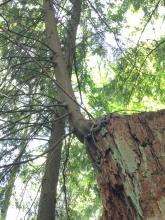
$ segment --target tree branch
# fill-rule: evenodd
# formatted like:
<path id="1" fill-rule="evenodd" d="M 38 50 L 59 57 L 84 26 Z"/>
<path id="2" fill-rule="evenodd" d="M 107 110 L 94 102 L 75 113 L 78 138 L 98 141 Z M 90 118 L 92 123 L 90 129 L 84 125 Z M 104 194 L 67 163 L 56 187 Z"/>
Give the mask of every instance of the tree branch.
<path id="1" fill-rule="evenodd" d="M 0 4 L 0 7 L 3 6 L 8 3 L 12 1 L 13 0 L 8 0 Z"/>
<path id="2" fill-rule="evenodd" d="M 71 18 L 69 22 L 69 26 L 68 28 L 66 41 L 65 50 L 65 54 L 67 65 L 69 76 L 71 76 L 72 72 L 73 62 L 75 51 L 75 45 L 77 30 L 80 20 L 81 9 L 82 1 L 83 0 L 78 0 L 76 1 L 72 1 L 73 3 Z"/>
<path id="3" fill-rule="evenodd" d="M 57 145 L 65 139 L 65 138 L 73 133 L 73 131 L 72 131 L 68 133 L 67 134 L 62 136 L 53 146 L 53 147 L 50 148 L 45 151 L 41 154 L 38 155 L 34 157 L 23 161 L 17 162 L 12 163 L 0 166 L 0 169 L 7 167 L 14 166 L 21 164 L 24 164 L 35 160 L 43 156 L 49 152 L 55 149 L 56 150 L 59 148 L 56 148 Z"/>

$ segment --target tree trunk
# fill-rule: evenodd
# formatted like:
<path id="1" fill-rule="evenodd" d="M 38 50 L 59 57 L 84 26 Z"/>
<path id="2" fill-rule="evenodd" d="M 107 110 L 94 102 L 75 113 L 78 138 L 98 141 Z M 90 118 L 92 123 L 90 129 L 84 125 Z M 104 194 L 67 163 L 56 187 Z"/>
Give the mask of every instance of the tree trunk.
<path id="1" fill-rule="evenodd" d="M 57 30 L 57 19 L 56 19 L 52 0 L 44 0 L 45 21 L 48 43 L 52 53 L 52 59 L 55 65 L 55 81 L 60 97 L 65 103 L 70 114 L 70 126 L 74 129 L 76 137 L 82 142 L 86 141 L 87 148 L 97 172 L 97 179 L 102 195 L 104 211 L 102 219 L 104 220 L 151 219 L 162 219 L 165 214 L 165 192 L 164 188 L 165 182 L 165 165 L 164 156 L 165 126 L 163 122 L 165 121 L 165 112 L 161 111 L 157 113 L 143 113 L 138 115 L 121 117 L 117 116 L 111 116 L 97 124 L 91 127 L 91 122 L 85 119 L 80 110 L 80 105 L 77 103 L 72 86 L 69 74 L 67 74 L 71 68 L 72 63 L 65 60 L 65 56 L 63 55 Z M 81 4 L 81 0 L 77 0 L 74 4 Z M 155 186 L 160 182 L 159 188 Z"/>
<path id="2" fill-rule="evenodd" d="M 16 175 L 17 175 L 19 171 L 20 165 L 16 165 L 18 166 L 15 166 L 12 170 L 10 174 L 9 180 L 7 184 L 4 196 L 4 200 L 2 202 L 1 210 L 1 214 L 0 218 L 1 220 L 5 220 L 7 215 L 7 213 L 10 203 L 10 198 L 11 198 L 14 185 L 16 179 Z M 16 161 L 19 162 L 19 160 Z"/>
<path id="3" fill-rule="evenodd" d="M 97 181 L 101 192 L 104 210 L 102 220 L 136 220 L 140 219 L 151 220 L 165 219 L 165 109 L 158 112 L 141 113 L 133 116 L 109 116 L 94 127 L 87 139 L 88 144 L 91 148 L 89 153 L 92 153 L 93 162 L 97 168 Z M 90 143 L 96 142 L 90 145 Z"/>
<path id="4" fill-rule="evenodd" d="M 21 165 L 19 164 L 15 166 L 11 169 L 11 171 L 9 175 L 8 181 L 4 195 L 4 200 L 3 198 L 2 204 L 0 210 L 1 210 L 1 214 L 0 219 L 5 220 L 6 218 L 8 209 L 10 204 L 10 200 L 12 195 L 12 193 L 14 186 L 17 175 L 19 173 L 20 167 Z M 20 145 L 18 149 L 19 151 L 17 156 L 14 162 L 20 162 L 25 151 L 27 146 L 27 142 L 26 141 L 22 141 L 22 143 L 20 143 Z M 28 128 L 27 130 L 26 128 L 21 137 L 22 139 L 26 139 L 28 136 Z M 27 121 L 29 122 L 29 117 Z"/>
<path id="5" fill-rule="evenodd" d="M 84 118 L 85 117 L 81 114 L 80 107 L 80 106 L 77 101 L 73 90 L 70 77 L 68 73 L 69 72 L 68 65 L 68 61 L 72 66 L 72 62 L 71 64 L 69 58 L 65 60 L 65 56 L 71 56 L 71 54 L 63 54 L 62 51 L 57 29 L 57 20 L 55 17 L 55 13 L 52 0 L 45 0 L 43 6 L 45 14 L 45 24 L 48 41 L 48 44 L 51 49 L 52 59 L 55 65 L 55 70 L 54 72 L 56 80 L 54 81 L 57 87 L 60 98 L 60 99 L 64 101 L 67 106 L 68 110 L 70 114 L 70 125 L 74 130 L 76 134 L 76 135 L 83 143 L 84 139 L 84 136 L 88 134 L 90 127 L 90 122 Z M 78 4 L 81 9 L 81 0 L 77 0 L 74 4 Z M 74 46 L 75 44 L 75 37 L 73 38 L 74 42 Z M 73 46 L 71 43 L 71 52 L 72 50 Z M 79 9 L 79 14 L 76 16 L 80 16 L 80 11 Z M 76 30 L 72 32 L 76 34 Z"/>
<path id="6" fill-rule="evenodd" d="M 55 218 L 56 199 L 57 185 L 58 181 L 60 164 L 61 158 L 62 142 L 59 143 L 59 144 L 55 146 L 53 150 L 49 152 L 47 156 L 47 160 L 45 169 L 45 173 L 43 177 L 41 191 L 40 199 L 39 204 L 37 220 L 54 220 Z M 55 120 L 59 118 L 58 117 L 62 116 L 63 111 L 61 110 L 60 109 L 60 114 L 55 119 L 54 126 L 53 124 L 50 140 L 50 146 L 48 147 L 52 148 L 59 139 L 63 136 L 65 131 L 64 130 L 65 119 Z"/>
<path id="7" fill-rule="evenodd" d="M 77 29 L 79 22 L 81 9 L 81 5 L 82 1 L 78 1 L 73 4 L 71 19 L 68 25 L 68 30 L 65 48 L 65 54 L 62 53 L 60 42 L 57 31 L 57 22 L 55 17 L 55 13 L 52 1 L 45 0 L 43 6 L 45 13 L 45 23 L 48 40 L 49 47 L 52 48 L 50 52 L 53 59 L 55 70 L 56 84 L 58 92 L 58 98 L 63 101 L 67 103 L 68 110 L 72 116 L 72 120 L 74 117 L 75 119 L 70 121 L 74 124 L 77 124 L 78 120 L 81 124 L 84 120 L 83 116 L 81 115 L 79 106 L 77 104 L 75 96 L 73 90 L 72 91 L 71 79 L 73 60 L 73 56 L 75 52 L 75 44 Z M 40 199 L 37 220 L 55 220 L 56 194 L 57 186 L 60 164 L 62 143 L 57 146 L 58 149 L 49 153 L 47 159 L 46 170 L 43 179 Z M 65 122 L 63 119 L 56 122 L 51 135 L 52 140 L 50 146 L 51 147 L 57 141 L 61 138 L 64 132 L 64 126 Z"/>

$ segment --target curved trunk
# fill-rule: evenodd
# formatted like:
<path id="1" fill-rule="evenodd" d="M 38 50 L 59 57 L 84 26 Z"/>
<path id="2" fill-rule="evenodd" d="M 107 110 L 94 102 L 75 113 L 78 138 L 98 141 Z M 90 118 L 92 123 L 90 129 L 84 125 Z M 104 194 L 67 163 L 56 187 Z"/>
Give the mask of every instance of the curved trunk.
<path id="1" fill-rule="evenodd" d="M 44 176 L 43 177 L 41 189 L 41 193 L 39 203 L 38 214 L 37 219 L 40 220 L 54 220 L 55 218 L 56 199 L 56 195 L 58 179 L 60 166 L 61 157 L 62 143 L 62 142 L 55 146 L 53 150 L 48 153 Z M 63 118 L 54 122 L 52 129 L 50 140 L 50 144 L 49 147 L 52 148 L 59 139 L 63 136 L 65 131 L 64 130 L 65 119 Z M 58 117 L 62 116 L 63 112 L 61 109 L 59 116 L 58 114 Z"/>
<path id="2" fill-rule="evenodd" d="M 83 128 L 87 126 L 86 122 L 80 112 L 80 108 L 77 104 L 76 100 L 71 84 L 71 76 L 73 60 L 73 56 L 75 51 L 75 43 L 77 28 L 79 22 L 81 9 L 81 5 L 82 1 L 78 1 L 74 3 L 68 30 L 68 34 L 66 43 L 65 48 L 65 59 L 62 53 L 57 31 L 57 25 L 52 1 L 44 0 L 45 21 L 46 29 L 48 39 L 48 43 L 51 50 L 50 52 L 54 62 L 56 83 L 59 99 L 64 101 L 67 105 L 71 117 L 72 127 L 79 122 Z M 51 220 L 55 219 L 56 197 L 56 193 L 60 166 L 61 154 L 62 143 L 60 143 L 55 151 L 48 153 L 46 168 L 42 183 L 42 186 L 37 219 L 40 220 Z M 65 120 L 63 119 L 56 122 L 55 123 L 52 131 L 50 149 L 52 146 L 52 144 L 59 140 L 62 136 L 64 132 L 64 128 Z M 83 141 L 84 133 L 82 136 L 82 132 L 78 131 L 79 138 Z M 62 115 L 62 111 L 60 109 L 60 115 Z"/>
<path id="3" fill-rule="evenodd" d="M 48 40 L 48 44 L 51 50 L 52 59 L 54 63 L 55 67 L 55 72 L 56 84 L 60 98 L 66 103 L 68 110 L 70 114 L 70 125 L 72 126 L 75 131 L 78 138 L 83 142 L 84 138 L 84 136 L 88 134 L 89 133 L 90 125 L 89 121 L 84 118 L 80 111 L 80 107 L 76 100 L 76 98 L 72 87 L 71 80 L 69 75 L 69 71 L 67 67 L 68 66 L 68 62 L 72 65 L 68 59 L 65 59 L 61 49 L 60 41 L 58 36 L 57 27 L 57 21 L 55 17 L 55 12 L 53 6 L 53 2 L 48 0 L 44 1 L 45 23 L 47 36 Z M 80 9 L 79 10 L 77 16 L 79 16 L 80 18 L 81 0 L 79 0 L 74 2 L 76 3 L 74 4 L 78 4 Z M 71 46 L 71 52 L 73 50 L 73 46 Z M 71 54 L 66 54 L 67 56 L 71 56 Z M 74 45 L 75 43 L 75 36 L 74 39 Z"/>
<path id="4" fill-rule="evenodd" d="M 106 220 L 148 219 L 162 219 L 165 214 L 164 209 L 165 199 L 164 182 L 165 184 L 164 165 L 163 160 L 165 129 L 163 121 L 165 121 L 165 116 L 163 112 L 153 113 L 144 113 L 134 116 L 119 117 L 115 116 L 102 121 L 91 128 L 91 123 L 85 119 L 81 113 L 80 108 L 76 100 L 72 87 L 68 69 L 67 68 L 68 64 L 63 56 L 57 30 L 57 23 L 52 1 L 45 0 L 44 5 L 46 30 L 48 39 L 48 43 L 51 50 L 53 61 L 56 67 L 55 74 L 57 88 L 60 96 L 67 106 L 70 116 L 70 124 L 73 128 L 77 137 L 82 142 L 86 141 L 87 148 L 97 172 L 97 179 L 102 195 L 104 211 L 103 219 Z M 161 182 L 160 188 L 155 187 Z M 77 5 L 82 1 L 75 1 Z M 157 120 L 160 124 L 155 124 Z"/>

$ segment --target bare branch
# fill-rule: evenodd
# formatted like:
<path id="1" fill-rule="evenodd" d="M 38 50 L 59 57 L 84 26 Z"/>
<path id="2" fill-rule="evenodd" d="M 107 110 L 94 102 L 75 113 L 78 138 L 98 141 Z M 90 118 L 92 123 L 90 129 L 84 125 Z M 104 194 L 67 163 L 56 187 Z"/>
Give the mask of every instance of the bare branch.
<path id="1" fill-rule="evenodd" d="M 26 160 L 18 162 L 8 164 L 0 166 L 0 169 L 7 167 L 14 166 L 21 164 L 25 164 L 29 162 L 33 161 L 43 156 L 49 152 L 55 149 L 56 150 L 59 148 L 55 147 L 65 139 L 65 138 L 73 133 L 73 131 L 70 132 L 62 136 L 54 145 L 54 146 L 48 149 L 41 154 Z"/>
<path id="2" fill-rule="evenodd" d="M 0 7 L 3 6 L 8 3 L 12 1 L 13 0 L 8 0 L 0 4 Z"/>
<path id="3" fill-rule="evenodd" d="M 88 112 L 86 108 L 85 108 L 77 102 L 77 100 L 69 94 L 69 92 L 65 90 L 65 89 L 61 84 L 61 83 L 57 82 L 59 81 L 50 76 L 48 72 L 39 61 L 37 61 L 33 56 L 32 57 L 30 53 L 35 53 L 29 49 L 28 51 L 24 46 L 14 39 L 8 38 L 10 41 L 25 51 L 38 66 L 42 69 L 42 73 L 41 74 L 50 79 L 54 82 L 59 89 L 79 107 L 84 110 L 91 119 L 94 120 L 94 117 Z M 7 30 L 6 30 L 2 28 L 1 29 L 6 33 Z M 54 51 L 53 53 L 55 53 Z"/>

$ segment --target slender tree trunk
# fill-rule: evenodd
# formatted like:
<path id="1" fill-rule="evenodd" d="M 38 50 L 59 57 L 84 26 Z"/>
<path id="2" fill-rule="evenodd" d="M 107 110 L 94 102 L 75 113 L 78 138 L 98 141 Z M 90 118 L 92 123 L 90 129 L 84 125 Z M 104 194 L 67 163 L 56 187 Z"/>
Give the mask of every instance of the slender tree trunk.
<path id="1" fill-rule="evenodd" d="M 45 0 L 43 5 L 45 14 L 45 23 L 47 36 L 48 40 L 48 44 L 51 49 L 52 59 L 56 67 L 55 68 L 55 75 L 56 81 L 55 81 L 58 91 L 61 100 L 63 100 L 67 106 L 68 110 L 70 114 L 70 126 L 74 128 L 77 137 L 83 142 L 84 140 L 84 136 L 88 134 L 90 127 L 90 122 L 84 118 L 85 117 L 81 114 L 80 107 L 77 102 L 76 99 L 72 86 L 70 77 L 68 73 L 69 72 L 68 67 L 73 64 L 68 64 L 69 59 L 65 59 L 65 57 L 63 53 L 61 48 L 60 41 L 57 30 L 57 20 L 55 17 L 55 13 L 52 0 Z M 81 0 L 77 0 L 74 4 L 78 4 L 81 9 Z M 72 44 L 70 44 L 72 53 L 73 53 L 73 48 Z M 66 54 L 67 56 L 71 56 L 71 54 Z M 76 16 L 80 16 L 80 9 L 79 11 L 79 15 Z M 75 44 L 75 36 L 74 39 L 74 46 Z M 75 30 L 72 32 L 76 34 Z"/>
<path id="2" fill-rule="evenodd" d="M 65 48 L 65 55 L 63 54 L 61 49 L 60 42 L 57 31 L 57 24 L 54 10 L 52 1 L 44 0 L 45 21 L 46 29 L 48 40 L 49 47 L 51 48 L 51 56 L 53 57 L 53 61 L 56 67 L 55 68 L 56 85 L 57 87 L 59 99 L 64 101 L 68 103 L 68 109 L 72 116 L 72 119 L 76 117 L 77 121 L 74 119 L 74 123 L 85 121 L 80 112 L 79 106 L 77 105 L 76 100 L 71 84 L 71 78 L 73 61 L 73 57 L 75 50 L 75 44 L 77 29 L 79 22 L 81 9 L 81 5 L 82 1 L 78 1 L 73 4 L 71 19 L 68 25 L 68 30 L 66 43 Z M 58 145 L 58 149 L 48 154 L 46 168 L 45 173 L 43 179 L 37 220 L 55 220 L 56 195 L 57 185 L 60 165 L 61 155 L 61 151 L 62 143 Z M 64 119 L 63 119 L 56 122 L 53 128 L 51 138 L 52 140 L 50 146 L 52 148 L 52 144 L 60 139 L 64 132 Z M 71 113 L 74 112 L 74 114 Z"/>
<path id="3" fill-rule="evenodd" d="M 0 218 L 1 220 L 5 220 L 7 215 L 7 213 L 10 203 L 10 198 L 11 198 L 14 185 L 16 179 L 16 175 L 17 175 L 19 171 L 20 165 L 18 165 L 13 168 L 11 173 L 10 174 L 9 180 L 7 185 L 6 188 L 4 197 L 4 201 L 2 202 L 1 213 L 1 218 Z M 19 160 L 16 161 L 19 162 Z"/>
<path id="4" fill-rule="evenodd" d="M 57 185 L 58 181 L 60 164 L 61 158 L 62 142 L 55 146 L 53 150 L 49 152 L 47 156 L 47 160 L 45 169 L 45 173 L 43 177 L 41 191 L 40 199 L 39 204 L 37 220 L 54 220 L 55 218 L 56 198 Z M 63 111 L 61 110 L 60 109 L 60 113 L 55 119 L 55 121 L 53 125 L 50 140 L 50 146 L 48 147 L 52 148 L 57 141 L 64 135 L 64 126 L 65 120 L 64 118 L 56 121 L 57 118 L 63 115 Z"/>
<path id="5" fill-rule="evenodd" d="M 137 114 L 139 115 L 121 117 L 117 116 L 112 117 L 108 117 L 100 122 L 93 130 L 89 136 L 87 141 L 95 140 L 95 150 L 91 151 L 93 160 L 97 169 L 97 180 L 102 196 L 104 212 L 102 220 L 136 220 L 140 219 L 151 220 L 165 220 L 165 109 L 156 113 L 152 112 Z"/>
<path id="6" fill-rule="evenodd" d="M 164 170 L 165 168 L 164 153 L 165 129 L 164 125 L 165 117 L 164 112 L 152 113 L 145 113 L 134 116 L 120 117 L 110 117 L 106 120 L 102 121 L 91 128 L 91 122 L 86 120 L 81 113 L 80 107 L 77 103 L 73 90 L 67 67 L 68 64 L 65 60 L 61 48 L 57 30 L 57 23 L 52 0 L 44 0 L 45 21 L 49 47 L 51 48 L 53 61 L 56 65 L 55 75 L 57 88 L 61 99 L 66 103 L 70 116 L 70 125 L 74 128 L 76 137 L 82 142 L 86 141 L 87 148 L 97 172 L 97 179 L 100 189 L 103 201 L 104 212 L 102 220 L 117 220 L 159 219 L 163 219 L 165 215 L 165 192 L 164 188 L 165 182 Z M 77 0 L 76 4 L 80 4 L 80 0 Z M 159 187 L 156 186 L 160 183 Z"/>
<path id="7" fill-rule="evenodd" d="M 4 201 L 3 199 L 2 205 L 0 211 L 1 209 L 1 214 L 0 219 L 5 220 L 7 215 L 7 213 L 10 203 L 10 201 L 12 194 L 13 189 L 17 174 L 18 174 L 20 169 L 20 165 L 17 165 L 13 167 L 9 175 L 9 179 L 7 184 L 4 196 Z M 20 143 L 19 152 L 17 156 L 17 157 L 14 162 L 18 162 L 19 163 L 26 149 L 27 144 L 26 141 L 22 141 L 24 142 Z M 28 129 L 26 129 L 22 135 L 21 139 L 26 139 L 28 135 Z M 28 117 L 28 121 L 30 120 Z"/>

